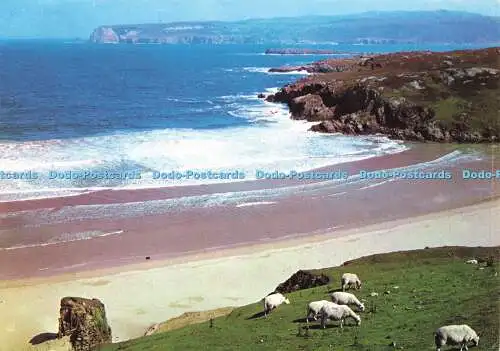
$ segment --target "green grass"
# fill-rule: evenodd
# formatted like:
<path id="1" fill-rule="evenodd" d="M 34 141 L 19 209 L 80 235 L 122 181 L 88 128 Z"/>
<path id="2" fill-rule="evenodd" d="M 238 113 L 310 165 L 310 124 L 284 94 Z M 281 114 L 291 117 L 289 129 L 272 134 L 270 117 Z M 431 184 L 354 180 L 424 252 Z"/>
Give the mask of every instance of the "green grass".
<path id="1" fill-rule="evenodd" d="M 435 112 L 436 118 L 437 120 L 446 124 L 449 124 L 455 121 L 455 117 L 461 113 L 467 111 L 468 104 L 465 100 L 455 97 L 449 97 L 449 98 L 435 102 L 432 106 Z"/>
<path id="2" fill-rule="evenodd" d="M 491 79 L 486 83 L 479 79 L 458 81 L 451 87 L 445 84 L 436 72 L 426 74 L 421 74 L 420 80 L 424 89 L 420 90 L 412 89 L 401 83 L 400 79 L 392 77 L 382 83 L 385 89 L 382 94 L 386 99 L 394 97 L 399 98 L 403 97 L 410 102 L 419 106 L 433 109 L 436 121 L 446 130 L 458 128 L 467 131 L 474 131 L 486 136 L 500 136 L 500 120 L 499 115 L 500 107 L 499 82 Z M 467 116 L 463 121 L 460 117 L 461 113 Z M 407 84 L 414 78 L 407 78 Z M 393 83 L 394 78 L 398 83 Z"/>
<path id="3" fill-rule="evenodd" d="M 480 334 L 480 350 L 498 350 L 499 310 L 499 264 L 500 248 L 454 248 L 450 247 L 377 255 L 355 260 L 347 266 L 318 270 L 334 279 L 330 285 L 295 292 L 287 295 L 292 304 L 279 306 L 267 319 L 261 317 L 251 318 L 262 311 L 262 303 L 258 303 L 235 309 L 230 315 L 215 319 L 213 329 L 208 322 L 189 326 L 176 330 L 103 347 L 105 351 L 118 350 L 128 351 L 151 350 L 312 350 L 346 350 L 361 351 L 394 350 L 390 343 L 396 342 L 396 349 L 411 350 L 433 350 L 433 331 L 444 324 L 467 323 Z M 334 321 L 325 330 L 317 329 L 318 323 L 313 323 L 306 338 L 303 320 L 308 302 L 328 298 L 327 292 L 338 288 L 341 272 L 357 272 L 363 281 L 363 288 L 355 293 L 359 298 L 365 300 L 366 311 L 360 314 L 362 319 L 361 327 L 349 320 L 342 331 Z M 465 259 L 472 258 L 483 258 L 490 264 L 483 263 L 484 268 L 479 270 L 479 266 L 466 264 Z M 379 296 L 371 297 L 370 292 L 377 292 Z"/>

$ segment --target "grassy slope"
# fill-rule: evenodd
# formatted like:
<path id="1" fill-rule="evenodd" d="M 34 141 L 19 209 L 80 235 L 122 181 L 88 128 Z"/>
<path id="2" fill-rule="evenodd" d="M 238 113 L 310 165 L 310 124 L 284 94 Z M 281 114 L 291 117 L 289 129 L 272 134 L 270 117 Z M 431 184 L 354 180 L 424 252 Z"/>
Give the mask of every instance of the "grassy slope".
<path id="1" fill-rule="evenodd" d="M 494 248 L 440 248 L 372 256 L 353 261 L 346 267 L 339 267 L 320 270 L 333 278 L 332 285 L 289 293 L 291 304 L 281 306 L 266 319 L 260 317 L 252 318 L 262 312 L 261 302 L 235 309 L 229 316 L 214 319 L 214 328 L 209 328 L 209 322 L 193 325 L 180 329 L 105 347 L 102 350 L 258 350 L 391 350 L 390 343 L 396 342 L 398 349 L 413 350 L 433 350 L 433 333 L 437 327 L 447 324 L 468 323 L 480 334 L 480 350 L 499 350 L 499 276 L 494 274 L 499 271 L 500 247 Z M 313 300 L 328 299 L 327 292 L 337 287 L 341 272 L 357 272 L 364 281 L 364 287 L 355 294 L 361 299 L 365 299 L 366 312 L 361 313 L 362 322 L 360 327 L 353 326 L 353 320 L 341 331 L 335 321 L 325 330 L 317 329 L 317 323 L 312 324 L 309 337 L 297 336 L 299 329 L 306 325 L 303 321 L 307 303 Z M 466 258 L 495 256 L 495 263 L 481 271 L 477 265 L 464 264 Z M 379 296 L 371 297 L 370 292 L 378 292 Z"/>

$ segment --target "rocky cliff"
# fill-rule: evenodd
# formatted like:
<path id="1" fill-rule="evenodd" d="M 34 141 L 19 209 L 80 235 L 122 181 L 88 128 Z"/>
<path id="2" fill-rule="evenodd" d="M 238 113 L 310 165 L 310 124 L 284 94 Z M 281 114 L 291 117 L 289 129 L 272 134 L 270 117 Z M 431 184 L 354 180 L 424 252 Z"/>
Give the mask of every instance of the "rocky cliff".
<path id="1" fill-rule="evenodd" d="M 374 56 L 325 61 L 321 64 L 335 69 L 329 73 L 316 74 L 285 87 L 275 94 L 267 97 L 267 101 L 285 103 L 289 106 L 292 118 L 321 122 L 312 127 L 312 131 L 356 135 L 381 133 L 395 139 L 422 141 L 478 143 L 500 140 L 500 93 L 499 89 L 500 69 L 500 47 L 487 49 L 438 53 L 428 52 L 407 52 Z"/>
<path id="2" fill-rule="evenodd" d="M 75 297 L 66 297 L 61 299 L 58 338 L 69 336 L 74 351 L 93 351 L 100 345 L 104 343 L 109 343 L 112 341 L 111 330 L 107 321 L 104 304 L 97 299 L 90 299 Z"/>

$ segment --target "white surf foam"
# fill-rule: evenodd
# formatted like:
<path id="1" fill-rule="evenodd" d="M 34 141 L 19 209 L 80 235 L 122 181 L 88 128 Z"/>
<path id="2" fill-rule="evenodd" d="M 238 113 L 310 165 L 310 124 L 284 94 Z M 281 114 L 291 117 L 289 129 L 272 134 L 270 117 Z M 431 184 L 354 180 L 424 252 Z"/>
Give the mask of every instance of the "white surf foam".
<path id="1" fill-rule="evenodd" d="M 248 207 L 266 205 L 270 205 L 278 203 L 274 201 L 261 201 L 259 202 L 249 202 L 236 205 L 235 207 L 239 208 L 244 207 Z"/>
<path id="2" fill-rule="evenodd" d="M 310 73 L 306 71 L 300 71 L 296 70 L 287 72 L 270 72 L 268 71 L 272 68 L 270 67 L 244 67 L 243 70 L 247 72 L 256 73 L 262 73 L 270 75 L 310 75 Z"/>
<path id="3" fill-rule="evenodd" d="M 35 247 L 55 245 L 68 242 L 87 240 L 95 239 L 96 238 L 122 234 L 125 231 L 121 230 L 111 232 L 97 231 L 91 231 L 72 233 L 64 233 L 52 238 L 45 242 L 33 244 L 19 245 L 9 247 L 1 248 L 0 246 L 0 251 L 8 251 L 20 249 L 31 248 Z"/>
<path id="4" fill-rule="evenodd" d="M 246 175 L 244 180 L 255 179 L 255 169 L 294 171 L 298 172 L 333 164 L 363 159 L 384 154 L 400 152 L 408 148 L 404 144 L 381 137 L 354 137 L 338 135 L 323 135 L 307 131 L 314 123 L 291 120 L 287 109 L 282 105 L 269 103 L 257 98 L 257 93 L 245 94 L 220 97 L 217 103 L 224 104 L 232 116 L 250 121 L 251 126 L 204 130 L 182 129 L 171 129 L 126 133 L 117 133 L 110 135 L 60 140 L 51 140 L 32 142 L 0 142 L 0 164 L 4 172 L 18 172 L 32 170 L 40 173 L 39 179 L 29 181 L 0 179 L 0 201 L 10 201 L 76 195 L 104 189 L 124 189 L 149 188 L 218 182 L 222 181 L 197 180 L 165 181 L 152 179 L 152 171 L 164 172 L 188 170 L 197 171 L 243 171 Z M 142 176 L 140 180 L 87 181 L 47 180 L 50 169 L 61 172 L 72 170 L 129 171 L 133 169 L 140 171 Z M 266 93 L 275 93 L 279 88 L 268 88 Z"/>
<path id="5" fill-rule="evenodd" d="M 364 190 L 380 186 L 387 183 L 394 181 L 394 179 L 389 179 L 391 180 L 388 180 L 371 184 L 367 186 L 359 188 L 358 190 Z"/>
<path id="6" fill-rule="evenodd" d="M 26 228 L 31 227 L 35 228 L 41 225 L 60 223 L 65 223 L 69 221 L 90 220 L 110 218 L 114 219 L 140 217 L 145 214 L 154 215 L 183 211 L 187 209 L 200 208 L 207 208 L 221 206 L 236 206 L 251 203 L 257 203 L 276 202 L 285 197 L 296 194 L 311 195 L 325 193 L 334 196 L 340 196 L 345 193 L 345 188 L 339 189 L 346 185 L 361 185 L 368 184 L 365 188 L 374 183 L 370 180 L 362 179 L 359 174 L 353 174 L 346 180 L 330 180 L 321 182 L 295 185 L 286 187 L 234 192 L 218 193 L 190 196 L 159 200 L 113 204 L 83 205 L 22 211 L 9 213 L 0 213 L 0 219 L 7 218 L 14 220 L 18 217 L 24 222 L 31 224 L 23 226 Z M 456 151 L 435 160 L 398 168 L 381 170 L 382 171 L 403 171 L 430 170 L 437 167 L 443 168 L 447 165 L 470 160 L 471 156 L 458 151 Z"/>

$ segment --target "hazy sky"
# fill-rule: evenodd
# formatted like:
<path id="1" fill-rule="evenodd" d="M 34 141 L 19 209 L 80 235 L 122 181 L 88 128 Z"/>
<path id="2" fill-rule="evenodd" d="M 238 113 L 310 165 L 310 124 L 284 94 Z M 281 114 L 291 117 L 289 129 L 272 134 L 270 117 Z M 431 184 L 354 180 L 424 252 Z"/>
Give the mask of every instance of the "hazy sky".
<path id="1" fill-rule="evenodd" d="M 92 29 L 103 24 L 121 24 L 194 20 L 231 20 L 258 17 L 267 17 L 309 15 L 313 14 L 322 15 L 348 14 L 369 11 L 404 10 L 429 10 L 442 9 L 466 11 L 499 16 L 500 0 L 0 0 L 0 37 L 76 37 L 87 38 Z"/>

